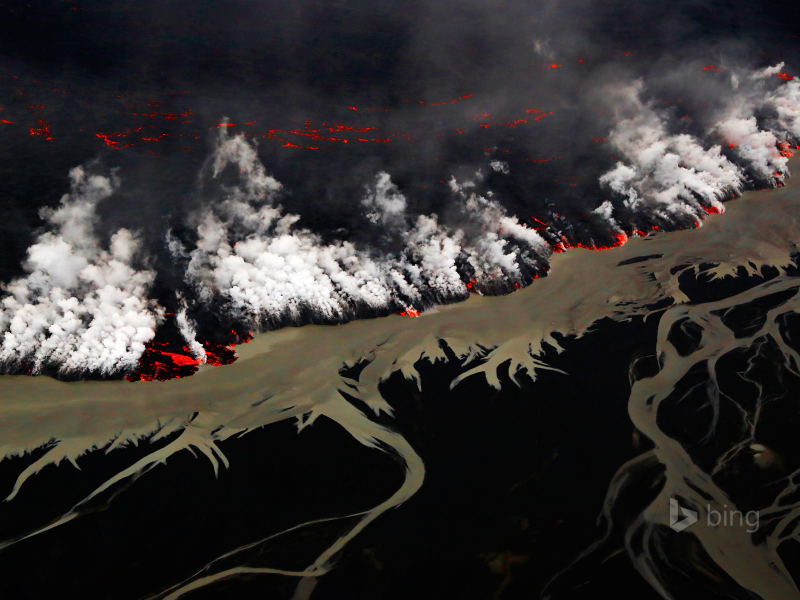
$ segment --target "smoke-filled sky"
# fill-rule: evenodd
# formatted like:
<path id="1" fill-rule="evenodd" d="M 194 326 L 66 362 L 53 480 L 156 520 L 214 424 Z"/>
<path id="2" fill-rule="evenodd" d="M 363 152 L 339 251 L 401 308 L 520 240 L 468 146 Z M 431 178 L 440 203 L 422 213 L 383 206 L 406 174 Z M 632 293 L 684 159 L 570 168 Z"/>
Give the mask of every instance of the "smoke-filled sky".
<path id="1" fill-rule="evenodd" d="M 131 373 L 151 345 L 180 339 L 186 359 L 207 360 L 212 344 L 242 340 L 246 331 L 310 322 L 334 322 L 401 311 L 410 313 L 481 293 L 508 293 L 547 274 L 550 253 L 572 246 L 609 247 L 652 230 L 697 226 L 742 189 L 780 185 L 788 174 L 786 159 L 800 134 L 800 12 L 794 3 L 589 1 L 248 2 L 56 1 L 0 3 L 0 130 L 3 141 L 0 236 L 0 278 L 4 281 L 0 359 L 6 371 L 109 375 Z"/>

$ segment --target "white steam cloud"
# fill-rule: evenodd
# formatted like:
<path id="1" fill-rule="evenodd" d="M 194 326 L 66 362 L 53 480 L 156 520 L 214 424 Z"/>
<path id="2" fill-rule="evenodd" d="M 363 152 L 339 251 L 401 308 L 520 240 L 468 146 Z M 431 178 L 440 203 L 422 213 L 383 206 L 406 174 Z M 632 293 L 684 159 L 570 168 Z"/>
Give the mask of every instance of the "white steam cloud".
<path id="1" fill-rule="evenodd" d="M 775 133 L 784 141 L 789 135 L 796 140 L 800 138 L 800 79 L 796 77 L 775 91 L 767 96 L 767 103 L 772 106 L 778 115 Z"/>
<path id="2" fill-rule="evenodd" d="M 136 269 L 132 264 L 140 244 L 130 231 L 122 228 L 112 236 L 108 250 L 102 248 L 93 226 L 96 205 L 112 194 L 116 184 L 113 178 L 90 175 L 79 167 L 70 172 L 71 192 L 63 197 L 58 208 L 41 210 L 47 229 L 28 250 L 24 265 L 27 275 L 5 285 L 0 314 L 0 331 L 3 335 L 0 350 L 0 363 L 38 373 L 48 367 L 57 368 L 60 373 L 95 372 L 106 375 L 135 368 L 147 342 L 152 339 L 162 311 L 146 297 L 154 277 L 153 271 Z"/>
<path id="3" fill-rule="evenodd" d="M 614 168 L 601 176 L 600 183 L 613 191 L 622 201 L 623 208 L 630 212 L 645 213 L 669 223 L 676 223 L 688 218 L 697 222 L 708 212 L 723 212 L 722 200 L 742 190 L 754 177 L 772 186 L 781 184 L 788 173 L 787 140 L 800 138 L 800 80 L 795 79 L 771 92 L 764 92 L 765 79 L 781 71 L 783 63 L 743 78 L 732 74 L 731 86 L 738 91 L 729 101 L 729 107 L 705 137 L 721 138 L 734 157 L 728 159 L 720 143 L 708 144 L 690 134 L 671 134 L 668 129 L 668 111 L 657 110 L 653 103 L 643 101 L 644 84 L 640 81 L 616 91 L 615 105 L 620 119 L 609 135 L 609 141 L 619 149 L 623 157 Z M 618 224 L 613 217 L 613 205 L 607 201 L 593 212 L 616 228 Z M 754 114 L 759 107 L 769 109 L 777 116 L 760 124 Z M 741 81 L 750 81 L 750 88 L 741 91 Z"/>
<path id="4" fill-rule="evenodd" d="M 337 322 L 393 310 L 421 309 L 466 298 L 470 291 L 503 291 L 528 283 L 535 272 L 545 266 L 552 249 L 538 233 L 507 213 L 490 192 L 478 193 L 484 174 L 479 170 L 468 180 L 448 182 L 454 201 L 445 223 L 436 214 L 416 215 L 409 212 L 409 202 L 387 172 L 380 172 L 366 189 L 360 204 L 370 236 L 382 239 L 381 250 L 341 240 L 328 241 L 297 223 L 301 217 L 285 212 L 279 202 L 282 187 L 258 159 L 255 145 L 242 136 L 230 137 L 224 127 L 207 167 L 212 179 L 219 182 L 224 171 L 237 172 L 235 185 L 222 186 L 222 196 L 195 215 L 196 245 L 188 254 L 179 240 L 168 233 L 167 246 L 173 254 L 189 261 L 185 277 L 201 303 L 222 302 L 219 306 L 257 329 L 311 321 Z M 113 193 L 118 181 L 76 168 L 71 171 L 71 190 L 56 208 L 40 212 L 47 228 L 28 250 L 24 275 L 4 286 L 0 309 L 0 365 L 7 371 L 114 374 L 135 369 L 165 312 L 149 297 L 155 274 L 138 262 L 139 242 L 132 232 L 120 228 L 105 246 L 94 230 L 96 206 Z M 753 184 L 779 185 L 788 174 L 787 157 L 800 138 L 800 78 L 774 85 L 783 64 L 754 73 L 731 73 L 731 86 L 735 89 L 709 129 L 698 136 L 674 132 L 670 110 L 645 99 L 641 81 L 614 91 L 617 122 L 608 137 L 620 159 L 599 181 L 615 195 L 591 212 L 624 240 L 623 224 L 641 215 L 677 225 L 700 220 L 709 212 L 723 212 L 723 200 Z M 174 320 L 192 355 L 202 362 L 206 356 L 183 297 Z M 488 163 L 493 172 L 509 174 L 508 163 L 496 160 Z M 546 54 L 546 44 L 536 50 Z"/>
<path id="5" fill-rule="evenodd" d="M 192 253 L 187 277 L 198 287 L 202 298 L 208 299 L 219 293 L 255 325 L 298 322 L 303 314 L 309 312 L 325 320 L 351 319 L 363 308 L 382 310 L 450 301 L 467 296 L 470 278 L 480 287 L 498 280 L 515 282 L 521 280 L 520 264 L 536 265 L 535 254 L 547 255 L 550 249 L 541 237 L 508 215 L 500 205 L 474 194 L 467 196 L 460 185 L 450 182 L 459 195 L 465 226 L 451 229 L 440 224 L 437 215 L 408 216 L 406 199 L 387 173 L 379 173 L 361 203 L 368 221 L 383 234 L 396 236 L 404 242 L 401 251 L 376 255 L 345 241 L 324 243 L 318 235 L 297 226 L 298 216 L 284 213 L 276 198 L 281 185 L 267 174 L 258 159 L 255 147 L 242 136 L 229 137 L 223 129 L 213 160 L 213 176 L 217 178 L 228 164 L 239 168 L 239 185 L 225 190 L 225 198 L 207 209 L 200 219 L 197 247 Z"/>

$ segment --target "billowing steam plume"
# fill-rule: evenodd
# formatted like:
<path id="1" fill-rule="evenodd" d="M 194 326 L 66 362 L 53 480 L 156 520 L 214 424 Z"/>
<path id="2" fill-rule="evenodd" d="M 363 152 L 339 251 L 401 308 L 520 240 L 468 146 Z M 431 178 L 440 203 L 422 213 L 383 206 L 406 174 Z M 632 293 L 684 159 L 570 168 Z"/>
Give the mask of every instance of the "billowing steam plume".
<path id="1" fill-rule="evenodd" d="M 706 135 L 717 143 L 709 144 L 688 133 L 669 133 L 668 112 L 657 110 L 652 101 L 643 101 L 644 84 L 638 81 L 616 93 L 616 107 L 620 119 L 611 132 L 609 139 L 624 156 L 613 169 L 601 176 L 600 182 L 621 199 L 623 213 L 642 212 L 658 222 L 675 225 L 693 221 L 697 226 L 706 214 L 725 211 L 721 201 L 738 193 L 748 185 L 780 186 L 788 174 L 787 162 L 792 141 L 800 137 L 800 80 L 796 79 L 767 94 L 760 85 L 756 91 L 734 97 L 724 115 Z M 775 115 L 760 126 L 753 112 L 769 108 Z M 606 202 L 597 212 L 615 226 L 611 203 Z M 759 80 L 782 68 L 782 64 L 751 76 L 751 80 Z M 734 87 L 739 88 L 739 77 L 733 77 Z M 729 153 L 724 155 L 720 137 Z"/>
<path id="2" fill-rule="evenodd" d="M 123 228 L 112 235 L 108 249 L 104 249 L 94 230 L 95 211 L 97 204 L 112 194 L 117 183 L 114 178 L 88 174 L 79 166 L 70 172 L 72 191 L 63 197 L 58 208 L 41 210 L 47 229 L 28 250 L 28 256 L 24 266 L 28 274 L 6 285 L 0 316 L 0 331 L 3 335 L 0 351 L 0 361 L 6 369 L 22 368 L 33 374 L 53 369 L 63 374 L 78 373 L 96 373 L 104 375 L 135 368 L 147 342 L 153 339 L 162 312 L 147 296 L 155 275 L 152 271 L 135 267 L 134 262 L 139 246 L 135 235 Z"/>
<path id="3" fill-rule="evenodd" d="M 573 227 L 568 218 L 527 226 L 528 215 L 513 216 L 501 203 L 506 199 L 489 189 L 491 181 L 514 176 L 510 163 L 490 158 L 468 177 L 449 178 L 449 201 L 439 213 L 418 214 L 389 173 L 381 170 L 366 182 L 358 206 L 363 236 L 323 235 L 308 228 L 281 205 L 287 193 L 259 159 L 256 143 L 221 126 L 214 150 L 202 172 L 203 189 L 212 189 L 211 199 L 191 215 L 192 240 L 168 236 L 168 247 L 188 287 L 179 294 L 175 324 L 195 362 L 204 362 L 206 350 L 196 334 L 201 309 L 215 311 L 258 330 L 315 322 L 333 323 L 397 312 L 413 316 L 435 305 L 463 300 L 471 293 L 505 293 L 528 284 L 546 270 L 551 252 L 571 244 L 558 227 Z M 781 81 L 775 78 L 782 65 L 754 72 L 731 72 L 725 98 L 704 125 L 690 129 L 669 108 L 652 97 L 639 80 L 608 93 L 616 115 L 608 137 L 616 165 L 599 177 L 600 191 L 593 217 L 620 243 L 643 230 L 699 226 L 707 214 L 724 212 L 723 201 L 748 188 L 782 185 L 788 173 L 787 161 L 800 137 L 800 80 Z M 135 370 L 164 313 L 153 298 L 154 273 L 137 260 L 138 239 L 125 228 L 114 233 L 106 250 L 93 227 L 96 205 L 116 191 L 116 178 L 90 175 L 78 167 L 71 172 L 72 190 L 57 209 L 41 212 L 48 228 L 27 251 L 26 275 L 5 286 L 0 323 L 3 336 L 0 362 L 8 372 L 110 375 Z"/>
<path id="4" fill-rule="evenodd" d="M 378 254 L 345 241 L 324 242 L 317 234 L 297 226 L 298 216 L 286 214 L 277 202 L 282 185 L 266 173 L 258 158 L 255 146 L 241 136 L 229 137 L 224 128 L 212 162 L 212 177 L 217 178 L 231 164 L 240 172 L 237 186 L 226 188 L 224 200 L 209 207 L 199 220 L 197 248 L 192 252 L 187 276 L 198 286 L 200 299 L 210 300 L 216 292 L 225 298 L 234 310 L 260 327 L 300 322 L 308 313 L 326 322 L 354 319 L 365 311 L 396 310 L 464 299 L 473 283 L 478 287 L 490 287 L 496 282 L 522 282 L 524 275 L 542 264 L 550 249 L 540 235 L 509 215 L 499 204 L 467 190 L 475 184 L 451 182 L 463 223 L 458 227 L 445 227 L 435 215 L 408 216 L 406 199 L 387 173 L 379 173 L 361 202 L 367 220 L 380 236 L 399 239 L 398 251 Z"/>

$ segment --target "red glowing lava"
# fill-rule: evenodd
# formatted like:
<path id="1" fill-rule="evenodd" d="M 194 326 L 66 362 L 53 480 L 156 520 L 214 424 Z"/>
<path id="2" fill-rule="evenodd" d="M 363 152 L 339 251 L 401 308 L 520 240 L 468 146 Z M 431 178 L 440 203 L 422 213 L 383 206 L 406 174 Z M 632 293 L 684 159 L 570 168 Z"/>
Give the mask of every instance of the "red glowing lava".
<path id="1" fill-rule="evenodd" d="M 120 142 L 109 139 L 111 137 L 125 137 L 127 134 L 115 133 L 104 134 L 102 133 L 98 133 L 94 135 L 98 138 L 103 140 L 107 145 L 107 146 L 111 147 L 115 149 L 119 149 L 118 143 Z"/>
<path id="2" fill-rule="evenodd" d="M 429 103 L 429 106 L 439 106 L 443 105 L 452 104 L 473 97 L 473 94 L 468 94 L 458 98 L 436 103 Z"/>
<path id="3" fill-rule="evenodd" d="M 347 143 L 348 140 L 341 138 L 328 137 L 320 135 L 313 130 L 304 130 L 296 129 L 288 131 L 288 133 L 295 135 L 307 137 L 311 139 L 319 140 L 324 141 L 331 141 Z"/>
<path id="4" fill-rule="evenodd" d="M 194 374 L 201 362 L 191 355 L 189 346 L 178 347 L 164 342 L 154 342 L 149 343 L 139 361 L 139 366 L 135 372 L 125 377 L 126 381 L 163 381 L 190 376 Z M 249 342 L 253 337 L 249 331 L 244 337 L 232 332 L 239 342 L 227 344 L 212 344 L 207 342 L 203 344 L 206 354 L 206 364 L 217 366 L 227 365 L 236 361 L 234 346 Z"/>
<path id="5" fill-rule="evenodd" d="M 792 78 L 792 76 L 791 76 L 786 73 L 777 73 L 777 77 L 784 80 L 791 80 Z"/>
<path id="6" fill-rule="evenodd" d="M 216 366 L 222 366 L 230 364 L 237 360 L 235 353 L 234 347 L 248 342 L 252 340 L 252 334 L 250 331 L 244 336 L 240 338 L 236 332 L 232 330 L 232 334 L 240 340 L 236 343 L 232 343 L 227 345 L 221 344 L 212 344 L 207 342 L 203 343 L 204 349 L 206 353 L 206 364 Z"/>
<path id="7" fill-rule="evenodd" d="M 356 132 L 363 133 L 368 131 L 377 129 L 377 127 L 357 127 L 341 125 L 336 125 L 327 128 L 332 132 L 352 131 Z M 308 128 L 311 122 L 307 122 L 306 127 Z M 313 131 L 319 131 L 317 130 L 310 130 Z"/>
<path id="8" fill-rule="evenodd" d="M 125 379 L 130 382 L 139 381 L 164 381 L 189 376 L 195 373 L 200 362 L 192 357 L 187 346 L 181 347 L 186 354 L 167 351 L 169 345 L 164 342 L 150 342 L 139 361 L 139 366 L 135 372 L 129 375 Z"/>
<path id="9" fill-rule="evenodd" d="M 544 159 L 526 159 L 526 162 L 539 163 L 548 162 L 552 160 L 557 160 L 562 158 L 560 157 L 556 157 L 552 159 L 548 158 Z"/>
<path id="10" fill-rule="evenodd" d="M 581 248 L 596 251 L 600 251 L 607 250 L 621 246 L 630 238 L 624 231 L 615 231 L 609 230 L 614 240 L 612 244 L 608 245 L 596 244 L 586 244 L 579 242 L 569 242 L 563 235 L 559 243 L 551 245 L 553 252 L 558 253 L 563 252 L 570 248 Z M 643 232 L 635 229 L 634 234 L 643 237 L 647 234 Z"/>
<path id="11" fill-rule="evenodd" d="M 494 124 L 488 123 L 484 124 L 480 124 L 479 127 L 487 129 L 491 127 L 505 127 L 516 128 L 517 125 L 521 123 L 525 123 L 529 122 L 525 119 L 519 119 L 513 122 L 503 123 L 498 123 Z"/>
<path id="12" fill-rule="evenodd" d="M 175 364 L 179 366 L 194 365 L 200 364 L 200 361 L 190 356 L 175 353 L 167 352 L 162 352 L 162 355 L 170 357 Z M 185 346 L 184 349 L 189 350 Z"/>
<path id="13" fill-rule="evenodd" d="M 534 227 L 535 230 L 537 230 L 548 227 L 548 225 L 539 219 L 535 217 L 531 217 L 531 218 L 542 226 L 543 227 Z"/>
<path id="14" fill-rule="evenodd" d="M 30 128 L 30 135 L 38 135 L 43 136 L 46 140 L 50 140 L 54 139 L 51 134 L 49 130 L 49 126 L 45 120 L 37 120 L 37 128 Z"/>
<path id="15" fill-rule="evenodd" d="M 709 65 L 698 67 L 700 69 L 707 71 L 717 72 L 725 70 L 722 68 L 717 67 L 713 64 L 709 64 Z"/>
<path id="16" fill-rule="evenodd" d="M 397 311 L 396 314 L 400 316 L 411 317 L 418 317 L 420 316 L 420 312 L 415 309 L 416 308 L 410 307 L 403 311 Z"/>

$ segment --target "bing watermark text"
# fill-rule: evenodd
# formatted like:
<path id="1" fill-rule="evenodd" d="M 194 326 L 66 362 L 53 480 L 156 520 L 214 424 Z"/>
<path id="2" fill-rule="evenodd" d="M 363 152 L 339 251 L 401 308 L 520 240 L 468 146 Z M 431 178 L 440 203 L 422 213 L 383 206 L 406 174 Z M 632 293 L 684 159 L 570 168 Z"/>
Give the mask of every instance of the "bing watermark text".
<path id="1" fill-rule="evenodd" d="M 723 505 L 722 510 L 712 509 L 711 505 L 706 505 L 706 515 L 705 524 L 710 527 L 729 526 L 748 527 L 747 532 L 752 533 L 759 529 L 760 512 L 752 510 L 745 513 L 738 510 L 728 510 L 727 505 Z M 699 512 L 680 506 L 676 498 L 670 498 L 669 502 L 670 508 L 670 526 L 675 532 L 680 532 L 697 523 L 700 519 Z"/>

